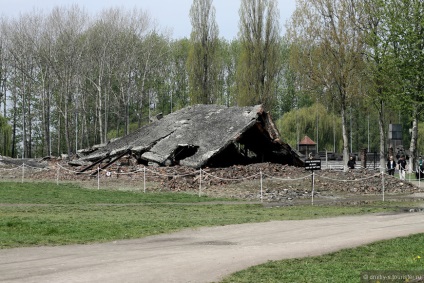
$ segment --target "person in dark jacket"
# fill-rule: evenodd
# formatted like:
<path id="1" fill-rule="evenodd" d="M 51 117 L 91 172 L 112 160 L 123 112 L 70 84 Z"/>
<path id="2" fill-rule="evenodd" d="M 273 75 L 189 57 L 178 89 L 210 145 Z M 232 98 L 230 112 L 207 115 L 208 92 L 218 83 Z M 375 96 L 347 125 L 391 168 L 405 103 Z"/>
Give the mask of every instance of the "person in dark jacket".
<path id="1" fill-rule="evenodd" d="M 395 171 L 396 166 L 396 162 L 393 158 L 393 156 L 390 156 L 388 161 L 387 164 L 388 174 L 393 176 Z"/>
<path id="2" fill-rule="evenodd" d="M 347 164 L 347 165 L 349 168 L 350 169 L 354 169 L 355 167 L 356 162 L 355 161 L 353 158 L 353 156 L 350 156 L 350 158 Z"/>

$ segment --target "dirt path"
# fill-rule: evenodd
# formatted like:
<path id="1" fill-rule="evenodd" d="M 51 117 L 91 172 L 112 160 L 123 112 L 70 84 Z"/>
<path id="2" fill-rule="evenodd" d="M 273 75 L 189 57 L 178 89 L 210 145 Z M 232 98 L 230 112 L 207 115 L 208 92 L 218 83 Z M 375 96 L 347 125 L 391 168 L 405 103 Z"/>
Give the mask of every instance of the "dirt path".
<path id="1" fill-rule="evenodd" d="M 375 241 L 424 232 L 424 213 L 418 212 L 388 215 L 371 215 L 340 217 L 312 220 L 288 221 L 276 221 L 264 223 L 233 225 L 184 231 L 176 233 L 133 240 L 118 241 L 102 244 L 23 248 L 0 250 L 0 282 L 156 282 L 217 282 L 224 276 L 239 270 L 271 260 L 318 255 L 349 247 L 354 247 Z"/>

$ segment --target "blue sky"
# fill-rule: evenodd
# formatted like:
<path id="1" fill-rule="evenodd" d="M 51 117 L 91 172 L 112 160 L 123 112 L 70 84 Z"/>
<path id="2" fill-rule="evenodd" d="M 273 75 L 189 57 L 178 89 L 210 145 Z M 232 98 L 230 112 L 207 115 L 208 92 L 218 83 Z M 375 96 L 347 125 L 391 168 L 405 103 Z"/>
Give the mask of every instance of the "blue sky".
<path id="1" fill-rule="evenodd" d="M 73 4 L 76 4 L 90 13 L 96 14 L 105 9 L 113 7 L 128 9 L 139 8 L 149 13 L 159 26 L 160 30 L 170 30 L 173 38 L 190 37 L 191 25 L 189 18 L 189 11 L 193 1 L 191 0 L 87 0 L 0 0 L 1 14 L 8 17 L 17 17 L 21 14 L 31 12 L 35 10 L 47 13 L 54 7 L 59 6 L 63 6 L 67 7 Z M 220 36 L 229 40 L 233 39 L 237 36 L 239 17 L 238 12 L 240 5 L 240 0 L 213 0 L 213 4 L 216 9 L 216 20 L 219 27 Z M 295 0 L 277 0 L 280 12 L 280 24 L 284 32 L 284 24 L 290 17 L 295 8 Z"/>

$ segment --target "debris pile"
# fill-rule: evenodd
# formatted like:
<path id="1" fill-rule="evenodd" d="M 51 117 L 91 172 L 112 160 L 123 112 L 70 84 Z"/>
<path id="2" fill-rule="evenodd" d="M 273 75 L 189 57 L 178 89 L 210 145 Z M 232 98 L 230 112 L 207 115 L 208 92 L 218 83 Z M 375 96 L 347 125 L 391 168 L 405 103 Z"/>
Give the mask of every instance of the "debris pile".
<path id="1" fill-rule="evenodd" d="M 186 192 L 196 192 L 200 190 L 206 195 L 228 197 L 232 197 L 240 199 L 257 200 L 261 197 L 268 201 L 277 201 L 299 199 L 309 199 L 312 194 L 312 172 L 299 167 L 270 163 L 261 163 L 246 165 L 236 165 L 225 168 L 205 168 L 200 170 L 185 166 L 151 167 L 130 162 L 125 164 L 118 162 L 107 170 L 99 171 L 95 169 L 78 175 L 78 168 L 67 166 L 64 161 L 63 164 L 51 164 L 47 169 L 28 171 L 25 177 L 36 180 L 84 181 L 95 181 L 99 179 L 102 184 L 112 183 L 116 186 L 134 187 L 139 188 L 148 183 L 148 190 L 159 189 L 163 191 Z M 373 195 L 382 193 L 382 175 L 377 171 L 356 169 L 348 172 L 329 170 L 319 170 L 314 172 L 314 196 L 320 197 L 351 194 L 356 195 Z M 422 191 L 410 182 L 405 182 L 388 175 L 384 175 L 384 189 L 387 194 L 408 194 Z M 21 171 L 14 173 L 16 178 L 20 177 Z"/>

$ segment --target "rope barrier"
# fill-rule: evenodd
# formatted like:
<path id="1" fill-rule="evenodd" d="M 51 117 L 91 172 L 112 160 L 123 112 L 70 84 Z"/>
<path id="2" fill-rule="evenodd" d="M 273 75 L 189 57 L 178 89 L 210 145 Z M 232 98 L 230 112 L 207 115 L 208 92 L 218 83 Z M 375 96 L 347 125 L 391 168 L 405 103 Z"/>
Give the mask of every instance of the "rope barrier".
<path id="1" fill-rule="evenodd" d="M 196 175 L 199 173 L 194 172 L 183 174 L 165 174 L 155 171 L 144 166 L 141 168 L 133 171 L 127 172 L 116 172 L 116 171 L 98 168 L 91 170 L 92 171 L 81 172 L 69 169 L 64 167 L 58 163 L 56 163 L 57 169 L 57 175 L 59 175 L 59 171 L 63 170 L 69 173 L 87 175 L 89 175 L 95 172 L 99 173 L 102 172 L 106 172 L 106 176 L 109 177 L 113 174 L 114 175 L 127 175 L 136 174 L 142 171 L 144 176 L 148 172 L 156 175 L 160 177 L 169 177 L 176 178 Z M 207 176 L 216 179 L 226 181 L 241 181 L 255 178 L 256 177 L 264 177 L 281 181 L 297 181 L 308 178 L 312 175 L 310 174 L 297 178 L 283 178 L 274 176 L 261 172 L 248 176 L 237 178 L 225 178 L 216 176 L 202 169 L 203 173 L 203 176 Z M 370 179 L 375 177 L 379 175 L 380 173 L 365 178 L 349 179 L 336 179 L 318 174 L 316 174 L 316 177 L 322 178 L 330 180 L 337 182 L 358 182 Z M 24 163 L 21 165 L 16 167 L 10 168 L 0 168 L 0 171 L 12 171 L 22 169 L 24 173 L 24 167 L 34 170 L 44 171 L 48 171 L 48 168 L 41 168 L 28 165 Z M 420 173 L 424 174 L 424 170 L 419 170 Z M 381 174 L 388 174 L 384 172 Z M 419 182 L 420 178 L 417 179 Z"/>
<path id="2" fill-rule="evenodd" d="M 215 176 L 206 172 L 207 171 L 202 170 L 205 174 L 206 175 L 216 179 L 228 181 L 237 181 L 244 180 L 256 177 L 256 176 L 260 176 L 262 174 L 260 173 L 253 175 L 245 177 L 239 178 L 224 178 Z"/>
<path id="3" fill-rule="evenodd" d="M 28 165 L 24 163 L 20 166 L 22 166 L 27 167 L 31 169 L 42 171 L 45 170 L 49 170 L 45 168 L 36 167 Z"/>
<path id="4" fill-rule="evenodd" d="M 370 179 L 375 177 L 379 175 L 380 174 L 375 174 L 375 175 L 365 178 L 351 180 L 349 179 L 339 180 L 341 179 L 335 179 L 328 177 L 324 176 L 316 175 L 317 177 L 326 179 L 338 182 L 358 182 Z"/>
<path id="5" fill-rule="evenodd" d="M 197 171 L 184 174 L 164 174 L 144 166 L 129 172 L 121 172 L 112 170 L 102 169 L 99 167 L 90 171 L 84 172 L 75 171 L 64 167 L 58 163 L 56 163 L 56 182 L 59 186 L 60 170 L 73 174 L 82 174 L 91 175 L 96 172 L 97 174 L 97 186 L 100 190 L 100 172 L 106 172 L 106 177 L 111 177 L 112 175 L 133 175 L 143 172 L 143 192 L 146 192 L 146 173 L 150 173 L 160 177 L 171 178 L 176 178 L 199 175 L 199 198 L 203 192 L 202 182 L 206 176 L 215 179 L 225 181 L 240 181 L 253 179 L 259 176 L 260 182 L 260 195 L 261 203 L 263 200 L 263 178 L 267 178 L 279 181 L 297 181 L 309 178 L 312 176 L 312 190 L 314 190 L 314 179 L 319 178 L 330 180 L 334 182 L 362 182 L 381 175 L 383 199 L 384 202 L 385 186 L 384 174 L 390 175 L 385 172 L 385 168 L 376 168 L 376 170 L 380 169 L 381 172 L 364 178 L 348 179 L 337 179 L 325 176 L 321 174 L 310 174 L 297 178 L 283 178 L 270 175 L 263 173 L 261 169 L 259 173 L 248 176 L 237 178 L 225 178 L 214 175 L 212 173 L 202 169 Z M 50 170 L 47 168 L 41 168 L 28 165 L 24 163 L 22 165 L 12 168 L 0 168 L 0 171 L 5 171 L 22 170 L 22 175 L 21 182 L 24 182 L 26 172 L 25 171 L 25 167 L 31 170 L 41 170 L 39 171 Z M 424 170 L 418 169 L 417 170 L 419 186 L 420 186 L 420 174 L 424 174 Z M 313 191 L 312 193 L 312 205 L 313 203 Z M 332 169 L 326 169 L 330 171 L 335 171 Z"/>
<path id="6" fill-rule="evenodd" d="M 163 177 L 181 177 L 190 176 L 196 174 L 196 172 L 189 173 L 185 174 L 178 174 L 176 175 L 172 174 L 174 175 L 168 174 L 162 174 L 149 169 L 150 168 L 145 167 L 147 171 L 149 171 L 156 175 Z"/>
<path id="7" fill-rule="evenodd" d="M 262 174 L 265 176 L 271 179 L 275 179 L 281 181 L 296 181 L 308 178 L 312 176 L 312 174 L 307 175 L 303 177 L 297 178 L 283 178 L 271 176 L 272 175 Z"/>
<path id="8" fill-rule="evenodd" d="M 89 175 L 97 171 L 97 169 L 89 170 L 91 171 L 81 172 L 73 170 L 71 170 L 62 166 L 58 163 L 55 164 L 61 169 L 70 173 L 77 174 L 85 175 Z"/>
<path id="9" fill-rule="evenodd" d="M 12 168 L 0 168 L 0 170 L 5 171 L 11 171 L 16 170 L 22 167 L 24 165 L 20 165 L 20 166 Z"/>

